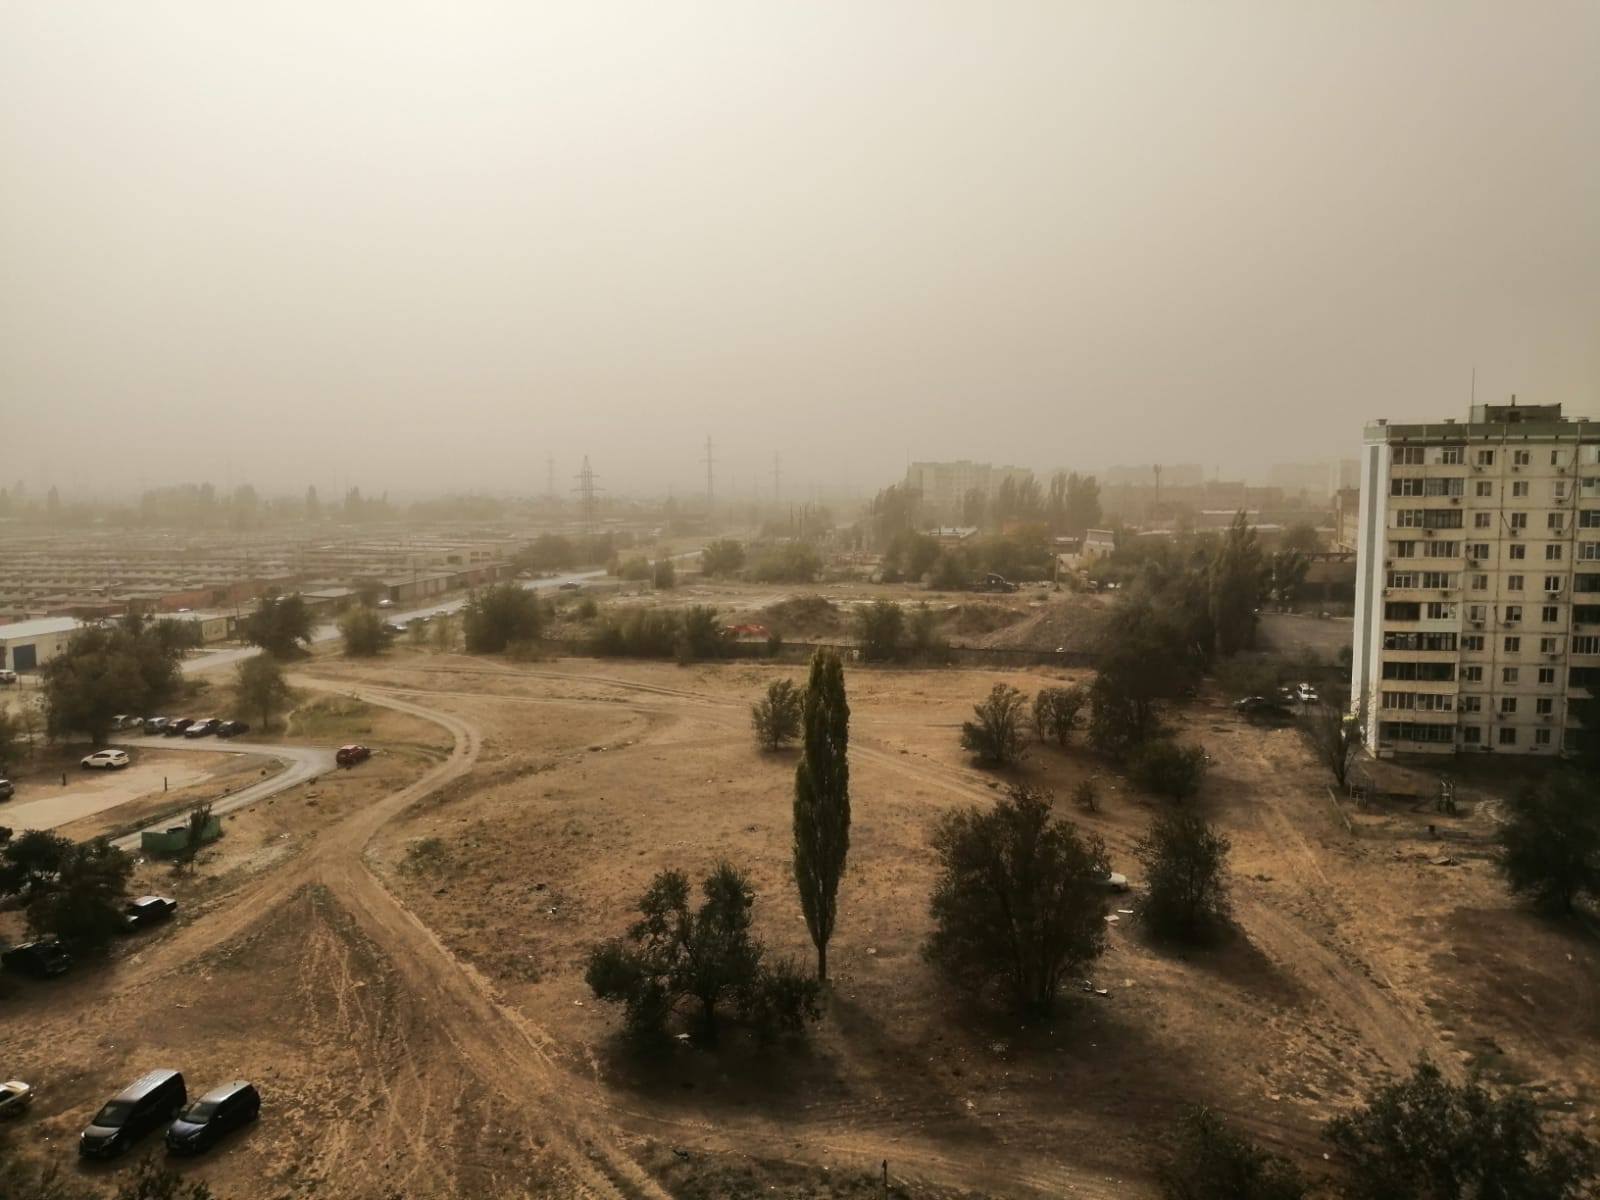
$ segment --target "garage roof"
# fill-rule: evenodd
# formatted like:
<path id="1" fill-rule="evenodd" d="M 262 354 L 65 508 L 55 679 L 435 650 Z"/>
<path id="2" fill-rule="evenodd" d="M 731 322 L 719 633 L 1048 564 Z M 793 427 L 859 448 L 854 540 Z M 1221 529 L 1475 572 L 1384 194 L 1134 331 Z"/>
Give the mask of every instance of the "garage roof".
<path id="1" fill-rule="evenodd" d="M 52 617 L 29 620 L 7 625 L 0 625 L 0 641 L 24 640 L 29 638 L 70 632 L 80 627 L 83 623 L 74 617 Z"/>

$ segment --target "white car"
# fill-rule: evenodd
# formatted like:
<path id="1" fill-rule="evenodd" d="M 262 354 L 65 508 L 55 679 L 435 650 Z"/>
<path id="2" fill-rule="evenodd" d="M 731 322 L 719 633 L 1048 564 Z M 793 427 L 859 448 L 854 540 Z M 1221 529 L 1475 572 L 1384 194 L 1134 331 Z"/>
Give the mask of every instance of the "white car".
<path id="1" fill-rule="evenodd" d="M 19 1116 L 31 1103 L 33 1096 L 33 1091 L 29 1084 L 19 1081 L 0 1082 L 0 1118 Z"/>
<path id="2" fill-rule="evenodd" d="M 1317 703 L 1320 698 L 1318 693 L 1314 686 L 1307 682 L 1300 682 L 1295 691 L 1296 698 L 1303 704 Z"/>
<path id="3" fill-rule="evenodd" d="M 118 749 L 104 749 L 93 753 L 81 759 L 81 766 L 85 769 L 119 769 L 127 767 L 131 760 L 125 751 Z"/>

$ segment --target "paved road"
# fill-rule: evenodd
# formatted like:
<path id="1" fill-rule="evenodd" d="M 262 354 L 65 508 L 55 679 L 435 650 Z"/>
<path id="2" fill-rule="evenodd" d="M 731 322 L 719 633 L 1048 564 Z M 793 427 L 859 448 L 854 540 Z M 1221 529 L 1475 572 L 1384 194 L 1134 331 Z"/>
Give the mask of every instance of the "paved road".
<path id="1" fill-rule="evenodd" d="M 159 741 L 160 749 L 196 752 L 223 752 L 258 755 L 286 763 L 286 770 L 213 801 L 213 813 L 219 816 L 315 778 L 336 769 L 333 750 L 321 747 L 259 744 L 233 740 L 221 742 L 213 738 L 189 740 L 180 738 L 140 738 L 121 742 L 122 746 L 137 747 Z M 137 850 L 143 829 L 163 829 L 174 822 L 169 818 L 151 824 L 114 842 L 123 849 Z"/>

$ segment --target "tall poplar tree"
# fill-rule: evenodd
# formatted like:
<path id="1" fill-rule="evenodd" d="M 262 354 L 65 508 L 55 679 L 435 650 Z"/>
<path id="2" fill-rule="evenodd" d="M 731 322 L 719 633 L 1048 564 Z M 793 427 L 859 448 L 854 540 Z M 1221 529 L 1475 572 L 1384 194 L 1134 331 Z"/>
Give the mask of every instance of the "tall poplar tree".
<path id="1" fill-rule="evenodd" d="M 803 710 L 803 755 L 796 772 L 794 810 L 794 872 L 805 919 L 817 952 L 817 977 L 824 982 L 827 977 L 827 947 L 836 923 L 838 886 L 844 870 L 848 848 L 850 819 L 847 752 L 849 711 L 840 659 L 835 652 L 820 650 L 813 657 Z"/>

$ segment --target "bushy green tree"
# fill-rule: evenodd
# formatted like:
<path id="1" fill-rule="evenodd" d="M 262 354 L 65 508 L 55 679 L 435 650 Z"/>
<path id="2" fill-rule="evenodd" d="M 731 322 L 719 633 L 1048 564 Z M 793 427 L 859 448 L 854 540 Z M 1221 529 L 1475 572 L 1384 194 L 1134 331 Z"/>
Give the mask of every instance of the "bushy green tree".
<path id="1" fill-rule="evenodd" d="M 626 1027 L 636 1035 L 659 1033 L 674 1010 L 686 1002 L 696 1006 L 697 1030 L 707 1043 L 717 1042 L 720 1010 L 732 1006 L 766 1030 L 796 1032 L 817 1015 L 817 988 L 786 963 L 769 963 L 764 946 L 750 932 L 755 896 L 744 874 L 723 861 L 702 881 L 702 904 L 691 912 L 689 878 L 681 871 L 659 872 L 638 904 L 639 918 L 625 936 L 592 949 L 585 978 L 597 998 L 624 1005 Z"/>
<path id="2" fill-rule="evenodd" d="M 941 551 L 930 572 L 928 586 L 933 591 L 957 591 L 965 589 L 972 581 L 974 570 L 966 555 L 960 547 L 947 547 Z"/>
<path id="3" fill-rule="evenodd" d="M 1514 795 L 1506 804 L 1507 818 L 1499 833 L 1500 851 L 1499 866 L 1513 892 L 1528 897 L 1547 912 L 1570 913 L 1579 897 L 1600 898 L 1600 815 L 1594 784 L 1573 771 L 1551 777 Z"/>
<path id="4" fill-rule="evenodd" d="M 1088 690 L 1080 684 L 1066 687 L 1049 687 L 1040 689 L 1035 696 L 1032 713 L 1034 729 L 1040 740 L 1054 740 L 1062 749 L 1067 746 L 1072 730 L 1076 727 L 1078 715 L 1088 700 Z"/>
<path id="5" fill-rule="evenodd" d="M 652 565 L 652 583 L 655 588 L 661 590 L 672 590 L 676 585 L 676 570 L 675 565 L 669 557 L 655 561 Z"/>
<path id="6" fill-rule="evenodd" d="M 961 746 L 976 756 L 981 763 L 992 766 L 1007 766 L 1024 758 L 1027 750 L 1024 728 L 1027 705 L 1023 694 L 1017 689 L 1003 683 L 996 683 L 987 697 L 974 707 L 975 720 L 964 722 L 961 728 Z"/>
<path id="7" fill-rule="evenodd" d="M 256 608 L 242 624 L 241 632 L 244 639 L 280 659 L 288 659 L 303 652 L 303 644 L 310 639 L 313 625 L 312 614 L 299 594 L 282 595 L 270 592 L 260 598 Z"/>
<path id="8" fill-rule="evenodd" d="M 1211 617 L 1216 631 L 1216 650 L 1225 657 L 1253 647 L 1255 639 L 1256 612 L 1261 600 L 1264 574 L 1262 553 L 1254 529 L 1250 527 L 1246 514 L 1242 510 L 1236 514 L 1209 569 Z"/>
<path id="9" fill-rule="evenodd" d="M 1421 1061 L 1407 1079 L 1375 1087 L 1362 1106 L 1329 1122 L 1327 1133 L 1346 1171 L 1341 1193 L 1351 1200 L 1575 1200 L 1591 1196 L 1600 1173 L 1595 1146 L 1583 1133 L 1551 1130 L 1528 1096 L 1513 1091 L 1497 1096 L 1475 1080 L 1462 1085 L 1449 1082 L 1433 1064 Z"/>
<path id="10" fill-rule="evenodd" d="M 775 751 L 801 733 L 804 693 L 792 680 L 780 679 L 769 684 L 763 699 L 752 706 L 752 724 L 758 743 L 766 750 Z"/>
<path id="11" fill-rule="evenodd" d="M 338 623 L 346 655 L 353 657 L 369 657 L 378 655 L 388 648 L 391 638 L 391 632 L 377 610 L 361 604 L 356 604 L 347 609 L 340 617 Z"/>
<path id="12" fill-rule="evenodd" d="M 1201 747 L 1181 745 L 1167 738 L 1157 738 L 1145 743 L 1134 754 L 1130 763 L 1131 774 L 1140 787 L 1147 791 L 1180 802 L 1195 794 L 1199 789 L 1208 766 L 1206 754 Z"/>
<path id="13" fill-rule="evenodd" d="M 148 627 L 135 634 L 119 627 L 89 626 L 74 633 L 65 650 L 42 667 L 48 731 L 52 738 L 84 733 L 96 747 L 104 743 L 115 714 L 152 711 L 177 693 L 179 676 L 176 654 L 164 649 Z"/>
<path id="14" fill-rule="evenodd" d="M 929 907 L 936 927 L 925 948 L 925 956 L 956 982 L 977 992 L 998 985 L 1022 1010 L 1049 1012 L 1064 981 L 1104 952 L 1106 894 L 1100 883 L 1108 868 L 1104 847 L 1097 837 L 1082 835 L 1071 823 L 1053 818 L 1047 795 L 1015 786 L 988 811 L 973 807 L 949 813 L 939 822 L 932 840 L 940 867 Z"/>
<path id="15" fill-rule="evenodd" d="M 1144 599 L 1125 601 L 1114 611 L 1100 640 L 1098 673 L 1090 688 L 1091 715 L 1088 731 L 1089 742 L 1099 751 L 1113 757 L 1122 758 L 1160 731 L 1160 706 L 1176 699 L 1197 680 L 1204 652 L 1194 638 L 1210 634 L 1192 627 L 1181 608 L 1164 609 Z"/>
<path id="16" fill-rule="evenodd" d="M 1213 934 L 1229 918 L 1230 908 L 1225 871 L 1230 842 L 1191 810 L 1174 810 L 1156 817 L 1134 851 L 1145 870 L 1147 894 L 1141 916 L 1156 935 L 1177 941 L 1198 942 Z"/>
<path id="17" fill-rule="evenodd" d="M 600 657 L 631 657 L 664 658 L 673 656 L 683 638 L 683 622 L 680 614 L 662 609 L 634 608 L 608 612 L 603 619 L 597 621 L 589 640 L 590 651 Z"/>
<path id="18" fill-rule="evenodd" d="M 862 658 L 869 662 L 888 662 L 898 660 L 904 652 L 905 617 L 899 605 L 887 599 L 880 599 L 856 611 L 857 633 L 860 641 Z"/>
<path id="19" fill-rule="evenodd" d="M 236 667 L 236 700 L 240 712 L 258 718 L 262 730 L 271 729 L 273 717 L 292 699 L 293 693 L 278 662 L 270 656 L 263 654 L 245 660 Z"/>
<path id="20" fill-rule="evenodd" d="M 702 550 L 700 561 L 702 573 L 707 576 L 730 576 L 738 572 L 745 564 L 745 552 L 743 544 L 735 539 L 723 538 L 708 543 Z"/>
<path id="21" fill-rule="evenodd" d="M 542 611 L 535 593 L 507 581 L 470 594 L 463 608 L 463 633 L 468 653 L 502 653 L 512 644 L 535 641 L 542 629 Z"/>
<path id="22" fill-rule="evenodd" d="M 70 840 L 52 832 L 41 830 L 27 830 L 0 843 L 0 897 L 15 897 L 25 904 L 53 885 L 73 844 Z"/>
<path id="23" fill-rule="evenodd" d="M 813 583 L 821 570 L 821 560 L 816 550 L 806 542 L 791 541 L 762 548 L 749 566 L 747 576 L 759 582 L 780 583 Z"/>
<path id="24" fill-rule="evenodd" d="M 32 889 L 25 909 L 30 928 L 79 946 L 99 946 L 110 940 L 121 926 L 121 908 L 133 868 L 131 857 L 102 838 L 84 843 L 71 843 L 63 852 L 53 878 Z"/>
<path id="25" fill-rule="evenodd" d="M 924 602 L 916 606 L 906 623 L 906 647 L 908 655 L 918 661 L 926 663 L 946 663 L 950 657 L 950 644 L 941 631 L 939 615 Z"/>
<path id="26" fill-rule="evenodd" d="M 1299 1171 L 1288 1161 L 1264 1150 L 1252 1140 L 1230 1128 L 1215 1111 L 1203 1107 L 1191 1110 L 1183 1119 L 1170 1157 L 1159 1169 L 1158 1174 L 1163 1200 L 1302 1200 L 1307 1194 L 1307 1184 Z"/>
<path id="27" fill-rule="evenodd" d="M 714 659 L 721 656 L 725 647 L 725 636 L 715 608 L 710 606 L 693 605 L 684 610 L 682 617 L 682 643 L 689 657 L 699 660 Z"/>
<path id="28" fill-rule="evenodd" d="M 802 709 L 803 754 L 796 770 L 793 809 L 793 867 L 803 913 L 817 953 L 817 980 L 827 979 L 827 948 L 837 921 L 837 894 L 848 854 L 851 816 L 848 761 L 849 711 L 842 665 L 836 653 L 819 649 L 813 657 Z"/>

